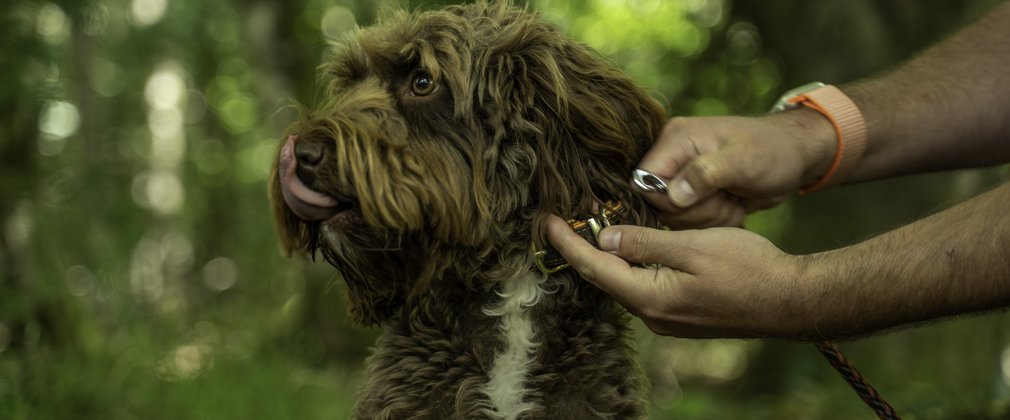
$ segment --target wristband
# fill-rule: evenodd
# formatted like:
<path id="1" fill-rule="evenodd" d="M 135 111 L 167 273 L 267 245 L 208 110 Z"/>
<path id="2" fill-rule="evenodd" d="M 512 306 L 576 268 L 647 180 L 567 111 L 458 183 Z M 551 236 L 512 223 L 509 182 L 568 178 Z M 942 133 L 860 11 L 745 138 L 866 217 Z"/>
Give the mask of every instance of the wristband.
<path id="1" fill-rule="evenodd" d="M 812 83 L 785 93 L 771 112 L 793 109 L 802 105 L 817 111 L 828 118 L 836 132 L 837 146 L 835 155 L 826 172 L 812 183 L 801 188 L 798 193 L 802 196 L 820 190 L 831 183 L 838 184 L 856 167 L 866 148 L 867 131 L 864 118 L 854 102 L 835 86 L 818 83 Z"/>

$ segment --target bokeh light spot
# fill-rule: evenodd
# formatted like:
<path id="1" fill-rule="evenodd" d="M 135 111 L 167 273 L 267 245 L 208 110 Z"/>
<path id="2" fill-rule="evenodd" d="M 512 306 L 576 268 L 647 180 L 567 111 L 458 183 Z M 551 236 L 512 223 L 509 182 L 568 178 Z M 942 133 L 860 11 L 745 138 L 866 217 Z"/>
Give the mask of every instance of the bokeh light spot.
<path id="1" fill-rule="evenodd" d="M 778 66 L 770 60 L 766 59 L 759 59 L 751 66 L 750 70 L 751 86 L 755 95 L 760 96 L 770 94 L 779 85 L 781 76 Z"/>
<path id="2" fill-rule="evenodd" d="M 40 119 L 39 128 L 42 133 L 49 138 L 58 139 L 63 139 L 75 134 L 79 127 L 80 121 L 80 115 L 76 107 L 72 103 L 64 101 L 49 101 L 44 104 Z"/>
<path id="3" fill-rule="evenodd" d="M 232 260 L 225 257 L 218 257 L 205 264 L 202 271 L 204 283 L 211 289 L 217 291 L 223 291 L 231 288 L 238 282 L 238 265 Z"/>
<path id="4" fill-rule="evenodd" d="M 144 27 L 152 25 L 160 21 L 163 17 L 167 7 L 167 0 L 132 0 L 130 11 L 131 22 L 138 27 Z"/>
<path id="5" fill-rule="evenodd" d="M 152 167 L 158 169 L 169 169 L 177 167 L 184 155 L 186 146 L 183 134 L 183 118 L 181 110 L 174 108 L 168 109 L 155 109 L 148 113 L 148 122 L 151 135 L 151 147 L 150 156 Z"/>
<path id="6" fill-rule="evenodd" d="M 79 297 L 91 294 L 96 290 L 96 283 L 92 272 L 86 267 L 82 265 L 76 265 L 67 269 L 65 275 L 65 283 L 68 290 L 71 295 Z"/>
<path id="7" fill-rule="evenodd" d="M 176 174 L 165 172 L 157 172 L 149 178 L 146 190 L 147 196 L 152 209 L 160 213 L 167 215 L 177 213 L 182 206 L 184 197 L 184 187 Z"/>
<path id="8" fill-rule="evenodd" d="M 44 103 L 39 122 L 39 129 L 42 135 L 38 147 L 40 153 L 47 156 L 53 156 L 60 153 L 63 149 L 65 144 L 64 140 L 76 133 L 80 125 L 80 115 L 76 107 L 72 103 L 63 101 L 51 101 Z"/>
<path id="9" fill-rule="evenodd" d="M 184 201 L 184 187 L 176 174 L 169 171 L 153 171 L 139 174 L 134 178 L 131 191 L 135 202 L 143 208 L 150 209 L 163 215 L 171 215 L 177 213 L 181 208 Z"/>
<path id="10" fill-rule="evenodd" d="M 256 123 L 256 110 L 255 103 L 248 97 L 244 95 L 233 95 L 224 100 L 219 110 L 221 119 L 225 123 L 225 127 L 231 134 L 241 134 L 246 132 Z"/>
<path id="11" fill-rule="evenodd" d="M 239 161 L 239 177 L 243 182 L 250 183 L 262 182 L 268 178 L 277 147 L 276 141 L 269 139 L 265 139 L 250 147 L 247 147 L 240 152 Z"/>
<path id="12" fill-rule="evenodd" d="M 338 40 L 342 38 L 345 33 L 357 27 L 355 16 L 351 10 L 345 7 L 339 6 L 335 6 L 326 10 L 322 18 L 320 25 L 321 30 L 325 38 L 331 40 Z"/>
<path id="13" fill-rule="evenodd" d="M 134 249 L 130 267 L 130 287 L 134 294 L 151 302 L 159 300 L 164 293 L 164 278 L 162 267 L 161 251 L 159 245 L 149 234 L 141 239 Z"/>
<path id="14" fill-rule="evenodd" d="M 12 250 L 17 250 L 22 248 L 27 245 L 28 241 L 31 236 L 34 224 L 33 209 L 30 201 L 26 200 L 21 200 L 16 206 L 11 214 L 5 222 L 4 230 L 6 242 Z"/>
<path id="15" fill-rule="evenodd" d="M 175 382 L 187 380 L 196 378 L 212 366 L 213 362 L 213 355 L 212 350 L 209 346 L 201 344 L 191 344 L 178 347 L 160 362 L 156 370 L 159 376 L 166 381 Z"/>
<path id="16" fill-rule="evenodd" d="M 144 93 L 146 101 L 151 108 L 162 109 L 178 107 L 185 98 L 185 83 L 182 76 L 181 71 L 176 63 L 172 62 L 166 62 L 160 66 L 148 79 L 146 84 Z"/>
<path id="17" fill-rule="evenodd" d="M 154 109 L 148 115 L 149 128 L 154 138 L 158 140 L 168 140 L 176 138 L 182 134 L 183 122 L 183 117 L 179 109 L 175 108 L 167 109 Z M 177 149 L 181 147 L 180 145 L 160 145 L 156 142 L 153 146 L 152 153 L 156 155 L 167 152 L 173 153 L 179 153 L 167 148 Z"/>
<path id="18" fill-rule="evenodd" d="M 91 87 L 95 92 L 104 97 L 112 97 L 116 96 L 122 92 L 126 85 L 125 75 L 123 69 L 114 62 L 103 57 L 95 57 L 91 62 L 91 70 L 90 74 L 91 80 Z"/>
<path id="19" fill-rule="evenodd" d="M 743 65 L 753 63 L 758 57 L 761 51 L 761 42 L 760 35 L 756 26 L 748 22 L 735 22 L 727 31 L 728 46 L 727 53 L 732 64 Z"/>
<path id="20" fill-rule="evenodd" d="M 200 122 L 206 114 L 208 105 L 205 97 L 200 91 L 191 89 L 187 93 L 186 107 L 184 113 L 184 122 L 188 124 L 195 124 Z"/>
<path id="21" fill-rule="evenodd" d="M 176 170 L 184 157 L 186 145 L 185 141 L 183 107 L 186 102 L 186 91 L 184 72 L 176 62 L 169 61 L 159 65 L 157 69 L 149 77 L 145 86 L 144 95 L 150 109 L 148 113 L 148 125 L 151 135 L 151 146 L 150 155 L 151 167 L 156 170 Z"/>
<path id="22" fill-rule="evenodd" d="M 724 14 L 725 7 L 722 0 L 687 0 L 687 8 L 693 17 L 694 21 L 706 27 L 715 27 L 720 23 Z"/>
<path id="23" fill-rule="evenodd" d="M 192 242 L 187 235 L 178 231 L 172 231 L 165 234 L 159 242 L 160 253 L 163 267 L 167 273 L 172 276 L 182 275 L 192 267 L 194 258 L 194 251 Z"/>
<path id="24" fill-rule="evenodd" d="M 52 3 L 46 3 L 39 11 L 36 20 L 36 31 L 41 38 L 47 43 L 53 45 L 58 45 L 63 43 L 69 38 L 71 25 L 70 20 L 60 7 Z"/>

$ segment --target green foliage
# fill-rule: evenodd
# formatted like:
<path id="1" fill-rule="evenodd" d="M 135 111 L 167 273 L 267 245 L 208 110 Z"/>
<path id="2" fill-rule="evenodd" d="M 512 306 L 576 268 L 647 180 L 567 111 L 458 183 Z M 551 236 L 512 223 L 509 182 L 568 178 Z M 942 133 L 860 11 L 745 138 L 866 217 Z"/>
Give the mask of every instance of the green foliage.
<path id="1" fill-rule="evenodd" d="M 362 362 L 376 333 L 347 325 L 341 284 L 327 265 L 281 257 L 273 236 L 265 188 L 273 155 L 293 114 L 291 102 L 312 103 L 320 98 L 316 72 L 329 44 L 353 28 L 373 21 L 387 3 L 362 0 L 231 1 L 161 0 L 14 1 L 0 21 L 0 209 L 0 419 L 327 418 L 346 416 L 362 374 Z M 539 0 L 530 3 L 547 18 L 615 60 L 677 115 L 760 114 L 784 88 L 815 78 L 833 82 L 864 76 L 893 64 L 990 7 L 993 2 L 928 1 L 923 7 L 865 1 L 804 3 L 796 1 L 738 2 L 715 0 Z M 654 418 L 867 418 L 869 412 L 809 345 L 775 342 L 695 341 L 655 337 L 643 332 L 640 338 L 644 364 L 653 380 Z M 1010 355 L 1006 316 L 997 314 L 876 337 L 847 345 L 855 362 L 901 412 L 919 418 L 1006 416 L 1010 392 Z M 747 226 L 795 252 L 811 252 L 855 241 L 972 194 L 1007 177 L 1004 172 L 988 171 L 900 180 L 825 193 L 750 217 Z M 412 1 L 411 7 L 427 8 L 445 1 Z M 824 22 L 846 21 L 844 30 Z"/>

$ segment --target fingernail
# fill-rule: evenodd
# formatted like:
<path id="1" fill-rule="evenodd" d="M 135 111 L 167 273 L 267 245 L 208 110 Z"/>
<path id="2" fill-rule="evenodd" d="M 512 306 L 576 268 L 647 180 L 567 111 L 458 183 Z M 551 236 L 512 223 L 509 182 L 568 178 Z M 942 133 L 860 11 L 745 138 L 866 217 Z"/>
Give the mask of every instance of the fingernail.
<path id="1" fill-rule="evenodd" d="M 685 180 L 682 179 L 673 183 L 675 184 L 669 190 L 668 196 L 674 204 L 680 207 L 686 207 L 692 205 L 696 199 L 696 193 L 692 186 Z"/>
<path id="2" fill-rule="evenodd" d="M 621 233 L 619 230 L 611 229 L 603 229 L 599 235 L 599 246 L 601 250 L 611 252 L 620 250 L 619 249 L 621 237 Z"/>

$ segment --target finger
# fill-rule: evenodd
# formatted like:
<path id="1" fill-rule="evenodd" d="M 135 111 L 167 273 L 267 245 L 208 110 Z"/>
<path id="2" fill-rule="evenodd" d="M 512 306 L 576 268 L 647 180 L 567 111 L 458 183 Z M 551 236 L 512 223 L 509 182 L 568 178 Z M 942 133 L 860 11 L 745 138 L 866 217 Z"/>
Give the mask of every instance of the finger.
<path id="1" fill-rule="evenodd" d="M 654 271 L 630 266 L 627 262 L 615 255 L 596 249 L 572 230 L 566 222 L 557 216 L 551 215 L 547 221 L 547 235 L 551 243 L 580 275 L 627 307 L 634 308 L 651 299 L 654 294 L 647 289 L 655 285 L 642 279 L 654 277 Z"/>
<path id="2" fill-rule="evenodd" d="M 722 193 L 705 198 L 688 208 L 659 215 L 667 226 L 677 229 L 694 228 L 694 229 L 721 226 L 740 226 L 747 215 L 747 207 L 738 199 Z"/>
<path id="3" fill-rule="evenodd" d="M 632 190 L 637 192 L 650 204 L 655 208 L 659 210 L 663 213 L 678 213 L 684 210 L 673 205 L 665 193 L 661 192 L 654 192 L 648 193 L 640 190 L 634 180 L 630 180 L 629 184 Z"/>
<path id="4" fill-rule="evenodd" d="M 694 231 L 668 231 L 644 227 L 628 225 L 616 225 L 603 229 L 600 233 L 600 247 L 628 261 L 647 264 L 657 263 L 674 270 L 690 272 L 692 256 L 696 253 L 690 244 L 696 236 Z"/>
<path id="5" fill-rule="evenodd" d="M 728 181 L 733 179 L 732 168 L 723 150 L 718 150 L 697 157 L 687 164 L 668 184 L 668 198 L 677 207 L 686 208 L 691 206 L 703 199 L 711 196 L 720 190 L 731 186 Z"/>
<path id="6" fill-rule="evenodd" d="M 675 176 L 678 170 L 697 155 L 693 140 L 688 137 L 684 118 L 673 118 L 665 125 L 661 134 L 654 144 L 645 154 L 640 161 L 638 167 L 655 174 L 666 180 Z"/>
<path id="7" fill-rule="evenodd" d="M 551 243 L 572 266 L 589 281 L 597 283 L 600 278 L 623 278 L 632 275 L 629 264 L 620 258 L 607 252 L 601 251 L 591 245 L 584 239 L 573 231 L 567 223 L 559 217 L 552 215 L 548 218 L 547 234 Z"/>

